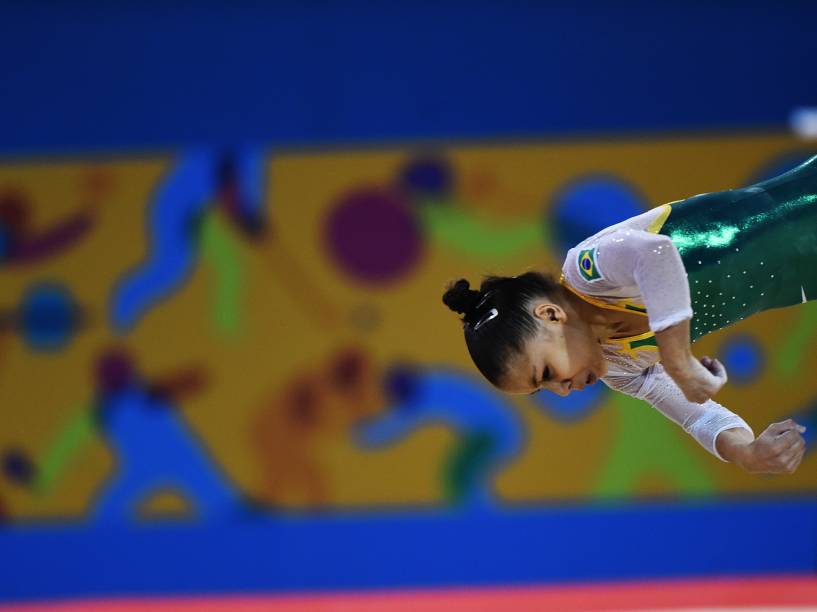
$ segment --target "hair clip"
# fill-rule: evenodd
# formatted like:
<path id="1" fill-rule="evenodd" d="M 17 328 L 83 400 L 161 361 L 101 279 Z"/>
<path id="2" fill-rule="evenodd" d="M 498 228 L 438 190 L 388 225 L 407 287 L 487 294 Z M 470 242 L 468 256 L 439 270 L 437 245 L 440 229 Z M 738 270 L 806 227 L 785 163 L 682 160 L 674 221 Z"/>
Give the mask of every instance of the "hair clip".
<path id="1" fill-rule="evenodd" d="M 479 320 L 473 327 L 474 331 L 478 330 L 481 326 L 498 316 L 498 310 L 495 308 L 493 308 L 488 311 L 488 313 Z"/>
<path id="2" fill-rule="evenodd" d="M 475 313 L 485 302 L 493 292 L 493 290 L 491 290 L 486 293 L 479 302 L 474 308 Z"/>

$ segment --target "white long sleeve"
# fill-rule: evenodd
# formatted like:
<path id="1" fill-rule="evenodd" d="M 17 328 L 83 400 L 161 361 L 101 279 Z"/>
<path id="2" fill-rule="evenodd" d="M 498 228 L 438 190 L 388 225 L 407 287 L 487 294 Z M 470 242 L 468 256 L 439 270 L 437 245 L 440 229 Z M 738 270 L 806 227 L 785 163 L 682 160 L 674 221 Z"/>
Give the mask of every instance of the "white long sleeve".
<path id="1" fill-rule="evenodd" d="M 685 269 L 677 249 L 669 237 L 626 226 L 615 226 L 587 239 L 569 251 L 564 268 L 568 282 L 577 290 L 587 295 L 611 298 L 620 298 L 640 296 L 647 311 L 649 326 L 653 332 L 661 331 L 693 316 L 689 288 Z M 592 269 L 592 274 L 580 268 L 584 265 Z"/>
<path id="2" fill-rule="evenodd" d="M 733 413 L 723 406 L 712 400 L 699 404 L 688 401 L 676 384 L 665 371 L 662 365 L 658 363 L 639 374 L 628 376 L 617 375 L 613 376 L 606 376 L 601 379 L 609 388 L 646 401 L 664 415 L 680 426 L 708 451 L 725 462 L 717 451 L 716 442 L 718 435 L 723 431 L 734 428 L 743 428 L 754 434 L 748 424 L 739 416 Z"/>

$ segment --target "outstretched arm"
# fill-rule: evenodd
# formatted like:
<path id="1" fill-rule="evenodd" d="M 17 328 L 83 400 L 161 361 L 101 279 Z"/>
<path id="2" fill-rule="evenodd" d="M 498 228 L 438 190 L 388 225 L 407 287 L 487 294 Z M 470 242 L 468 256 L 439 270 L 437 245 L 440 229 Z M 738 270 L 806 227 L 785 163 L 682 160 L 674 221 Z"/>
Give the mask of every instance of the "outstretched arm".
<path id="1" fill-rule="evenodd" d="M 613 389 L 644 400 L 670 419 L 679 425 L 706 449 L 721 460 L 732 462 L 749 472 L 782 473 L 794 471 L 802 458 L 805 447 L 801 434 L 802 428 L 792 421 L 772 425 L 756 439 L 752 430 L 742 418 L 716 402 L 709 400 L 702 404 L 689 401 L 661 364 L 656 364 L 642 373 L 631 376 L 607 376 L 601 380 Z"/>
<path id="2" fill-rule="evenodd" d="M 700 404 L 688 401 L 660 362 L 638 374 L 627 376 L 605 376 L 601 380 L 613 389 L 646 401 L 665 416 L 680 426 L 708 451 L 722 460 L 727 461 L 728 457 L 722 456 L 716 443 L 720 434 L 728 430 L 742 430 L 741 435 L 754 440 L 753 432 L 747 423 L 741 418 L 713 400 Z"/>
<path id="3" fill-rule="evenodd" d="M 662 414 L 679 425 L 703 447 L 722 461 L 734 463 L 748 472 L 772 474 L 794 472 L 802 461 L 806 443 L 801 435 L 806 429 L 790 419 L 781 423 L 773 423 L 756 439 L 751 427 L 740 417 L 714 401 L 709 400 L 702 404 L 689 401 L 666 372 L 661 364 L 657 364 L 641 373 L 630 376 L 606 376 L 601 379 L 608 387 L 646 401 Z"/>

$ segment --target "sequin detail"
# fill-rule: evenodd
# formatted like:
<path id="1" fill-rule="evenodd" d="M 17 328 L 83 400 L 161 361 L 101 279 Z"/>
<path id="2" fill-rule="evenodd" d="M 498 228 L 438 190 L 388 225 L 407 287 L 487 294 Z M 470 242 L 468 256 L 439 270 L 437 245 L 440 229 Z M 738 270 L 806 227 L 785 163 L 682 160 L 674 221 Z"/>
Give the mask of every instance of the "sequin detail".
<path id="1" fill-rule="evenodd" d="M 803 302 L 807 293 L 813 294 L 817 288 L 817 157 L 813 157 L 796 168 L 780 176 L 746 188 L 699 195 L 673 204 L 671 213 L 658 232 L 670 238 L 678 250 L 686 268 L 690 287 L 705 285 L 708 294 L 692 291 L 693 319 L 691 323 L 692 340 L 758 312 Z M 731 296 L 728 301 L 717 300 L 714 296 Z"/>

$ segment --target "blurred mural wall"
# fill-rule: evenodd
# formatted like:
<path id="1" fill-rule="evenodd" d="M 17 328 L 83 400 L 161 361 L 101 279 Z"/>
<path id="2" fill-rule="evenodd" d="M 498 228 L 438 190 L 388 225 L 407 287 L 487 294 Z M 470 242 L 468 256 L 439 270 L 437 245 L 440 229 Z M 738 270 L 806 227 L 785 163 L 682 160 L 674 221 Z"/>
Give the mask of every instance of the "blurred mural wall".
<path id="1" fill-rule="evenodd" d="M 450 279 L 537 269 L 558 273 L 566 248 L 608 225 L 668 201 L 751 183 L 778 174 L 817 151 L 785 130 L 788 105 L 814 103 L 815 79 L 793 64 L 817 52 L 814 40 L 800 37 L 795 13 L 814 15 L 813 7 L 794 4 L 785 16 L 761 3 L 730 11 L 673 6 L 645 12 L 639 3 L 617 11 L 609 40 L 595 36 L 611 9 L 599 4 L 582 17 L 547 5 L 500 9 L 452 4 L 432 11 L 363 6 L 219 7 L 114 10 L 91 4 L 78 8 L 10 8 L 2 44 L 18 62 L 7 72 L 0 171 L 0 534 L 5 550 L 2 595 L 266 588 L 291 589 L 563 580 L 720 572 L 813 570 L 817 547 L 814 519 L 817 465 L 812 451 L 793 477 L 752 476 L 717 460 L 647 405 L 597 385 L 570 396 L 503 397 L 482 381 L 469 360 L 456 318 L 439 300 Z M 817 430 L 816 354 L 817 310 L 806 305 L 756 317 L 696 343 L 696 352 L 720 357 L 731 377 L 718 399 L 760 430 L 790 416 Z M 747 529 L 760 529 L 776 515 L 797 526 L 803 538 L 776 557 L 738 543 Z M 731 45 L 761 31 L 781 44 L 746 48 L 746 62 L 731 57 Z M 658 558 L 626 549 L 653 537 L 676 544 Z M 35 581 L 39 559 L 56 555 L 60 574 Z M 691 57 L 687 47 L 692 27 L 714 35 Z M 701 556 L 697 543 L 719 536 L 726 550 Z M 328 46 L 318 53 L 297 41 L 293 27 Z M 644 33 L 666 17 L 679 18 L 659 37 Z M 223 561 L 191 570 L 191 560 L 203 554 Z M 398 19 L 408 19 L 396 40 L 388 39 Z M 577 41 L 557 32 L 556 22 L 577 33 Z M 736 75 L 751 77 L 736 96 Z M 502 43 L 485 41 L 495 24 Z M 686 544 L 679 532 L 698 530 Z M 446 23 L 460 28 L 445 38 Z"/>

